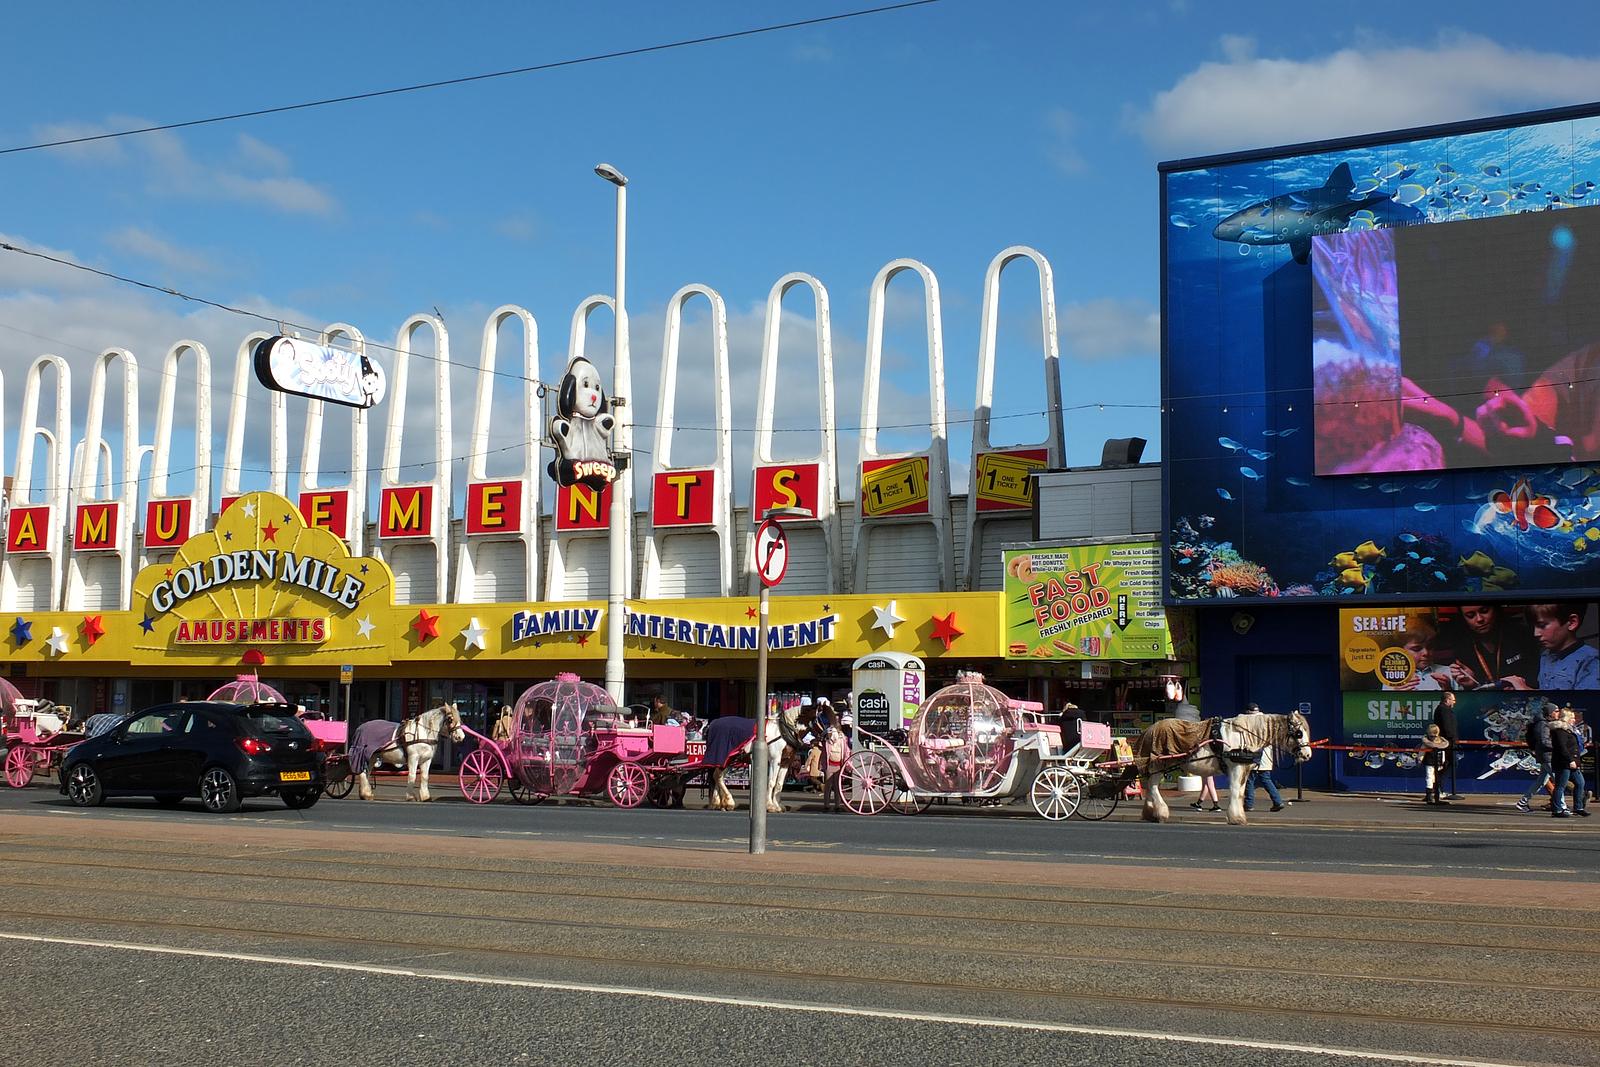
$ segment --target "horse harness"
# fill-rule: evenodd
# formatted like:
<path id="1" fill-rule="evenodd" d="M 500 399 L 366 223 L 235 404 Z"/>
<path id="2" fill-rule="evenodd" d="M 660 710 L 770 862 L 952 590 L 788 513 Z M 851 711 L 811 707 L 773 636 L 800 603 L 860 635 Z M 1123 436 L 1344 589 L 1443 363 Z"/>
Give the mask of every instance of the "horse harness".
<path id="1" fill-rule="evenodd" d="M 449 727 L 449 716 L 445 715 L 442 719 L 438 730 L 432 738 L 420 736 L 407 740 L 403 738 L 408 726 L 416 725 L 420 732 L 420 718 L 427 712 L 420 712 L 404 717 L 400 721 L 390 742 L 373 755 L 378 755 L 391 749 L 405 750 L 417 745 L 434 744 L 444 735 Z"/>

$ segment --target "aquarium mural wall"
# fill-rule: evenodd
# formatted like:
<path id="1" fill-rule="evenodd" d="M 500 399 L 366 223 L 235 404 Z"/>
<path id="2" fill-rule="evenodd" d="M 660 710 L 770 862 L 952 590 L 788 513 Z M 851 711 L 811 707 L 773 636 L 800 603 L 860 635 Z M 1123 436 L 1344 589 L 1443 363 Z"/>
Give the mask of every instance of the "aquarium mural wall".
<path id="1" fill-rule="evenodd" d="M 1163 403 L 1169 534 L 1165 581 L 1172 599 L 1333 597 L 1402 602 L 1449 595 L 1526 600 L 1593 593 L 1600 584 L 1600 329 L 1600 317 L 1600 212 L 1600 114 L 1559 120 L 1320 150 L 1302 155 L 1235 161 L 1202 160 L 1163 166 Z"/>

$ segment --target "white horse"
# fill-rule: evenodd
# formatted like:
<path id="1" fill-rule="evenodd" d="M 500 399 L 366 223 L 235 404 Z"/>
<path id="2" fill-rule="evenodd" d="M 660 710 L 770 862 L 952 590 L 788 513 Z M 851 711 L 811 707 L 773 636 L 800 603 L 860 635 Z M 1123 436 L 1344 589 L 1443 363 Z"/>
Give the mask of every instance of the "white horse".
<path id="1" fill-rule="evenodd" d="M 791 739 L 794 735 L 795 714 L 769 711 L 766 718 L 765 741 L 768 753 L 768 784 L 766 794 L 766 810 L 770 813 L 780 813 L 785 810 L 781 803 L 781 793 L 786 777 L 787 766 L 783 758 L 786 750 L 791 747 Z M 724 781 L 726 766 L 711 769 L 709 783 L 712 794 L 710 805 L 713 810 L 733 811 L 737 809 L 736 801 Z"/>
<path id="2" fill-rule="evenodd" d="M 380 764 L 405 768 L 407 773 L 407 801 L 429 802 L 428 777 L 440 734 L 447 732 L 452 742 L 461 743 L 465 735 L 456 705 L 451 702 L 421 713 L 398 724 L 381 721 L 360 724 L 350 745 L 351 770 L 358 774 L 358 796 L 363 800 L 374 799 L 369 774 Z"/>
<path id="3" fill-rule="evenodd" d="M 1227 773 L 1230 783 L 1227 822 L 1232 825 L 1245 825 L 1247 820 L 1243 807 L 1244 784 L 1260 752 L 1266 748 L 1289 753 L 1296 764 L 1310 760 L 1312 753 L 1308 723 L 1297 710 L 1288 714 L 1251 713 L 1218 720 L 1220 739 L 1204 743 L 1175 767 L 1179 774 L 1205 777 Z M 1144 794 L 1142 817 L 1147 821 L 1167 823 L 1171 814 L 1159 788 L 1160 776 L 1174 769 L 1169 760 L 1164 767 L 1158 757 L 1146 765 L 1140 777 Z M 1137 753 L 1151 752 L 1150 739 L 1158 732 L 1172 729 L 1166 724 L 1177 720 L 1163 720 L 1145 731 L 1134 748 Z"/>

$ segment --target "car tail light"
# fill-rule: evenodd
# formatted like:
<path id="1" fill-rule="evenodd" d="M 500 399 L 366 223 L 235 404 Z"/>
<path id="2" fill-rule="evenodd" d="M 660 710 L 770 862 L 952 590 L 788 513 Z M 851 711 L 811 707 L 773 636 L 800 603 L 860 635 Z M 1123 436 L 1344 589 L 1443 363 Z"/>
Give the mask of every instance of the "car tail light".
<path id="1" fill-rule="evenodd" d="M 252 737 L 246 736 L 238 740 L 239 747 L 248 755 L 257 755 L 267 752 L 269 747 L 265 741 Z"/>
<path id="2" fill-rule="evenodd" d="M 308 751 L 313 752 L 318 752 L 325 751 L 327 747 L 322 739 L 317 737 L 313 737 L 308 747 Z"/>

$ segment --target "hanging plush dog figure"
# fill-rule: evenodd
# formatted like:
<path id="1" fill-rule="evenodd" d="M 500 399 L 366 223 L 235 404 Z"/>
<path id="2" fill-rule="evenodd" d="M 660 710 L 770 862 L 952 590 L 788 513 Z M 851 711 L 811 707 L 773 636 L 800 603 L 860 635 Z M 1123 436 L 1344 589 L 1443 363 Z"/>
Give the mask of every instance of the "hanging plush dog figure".
<path id="1" fill-rule="evenodd" d="M 617 468 L 611 459 L 610 442 L 614 421 L 597 369 L 587 358 L 577 357 L 570 362 L 561 383 L 558 400 L 558 414 L 550 420 L 550 436 L 559 455 L 547 466 L 551 476 L 561 487 L 582 483 L 599 492 L 617 476 Z"/>

